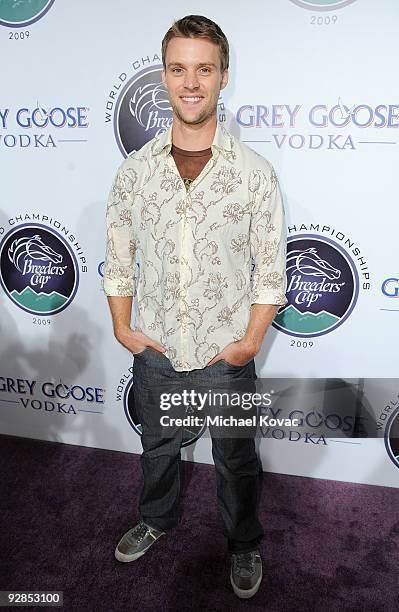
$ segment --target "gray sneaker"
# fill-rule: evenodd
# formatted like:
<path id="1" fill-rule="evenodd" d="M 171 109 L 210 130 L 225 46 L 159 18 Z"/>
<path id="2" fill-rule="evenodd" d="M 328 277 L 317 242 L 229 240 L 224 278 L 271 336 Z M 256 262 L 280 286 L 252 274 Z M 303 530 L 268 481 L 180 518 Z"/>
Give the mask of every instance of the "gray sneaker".
<path id="1" fill-rule="evenodd" d="M 147 525 L 141 520 L 137 525 L 125 533 L 119 542 L 115 550 L 115 556 L 118 561 L 123 562 L 129 562 L 137 559 L 146 553 L 146 552 L 155 541 L 165 533 Z"/>
<path id="2" fill-rule="evenodd" d="M 233 589 L 237 597 L 245 599 L 254 596 L 258 590 L 262 579 L 262 562 L 259 550 L 258 549 L 247 553 L 242 553 L 232 554 L 231 561 L 231 571 L 230 578 Z"/>

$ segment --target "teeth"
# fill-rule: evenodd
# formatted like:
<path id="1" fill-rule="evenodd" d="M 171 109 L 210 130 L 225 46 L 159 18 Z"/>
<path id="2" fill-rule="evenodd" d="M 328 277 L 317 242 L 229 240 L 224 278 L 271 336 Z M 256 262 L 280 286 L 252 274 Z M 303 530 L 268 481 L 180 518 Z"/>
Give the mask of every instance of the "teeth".
<path id="1" fill-rule="evenodd" d="M 182 99 L 187 102 L 196 102 L 202 99 L 200 98 L 202 97 L 183 97 Z"/>

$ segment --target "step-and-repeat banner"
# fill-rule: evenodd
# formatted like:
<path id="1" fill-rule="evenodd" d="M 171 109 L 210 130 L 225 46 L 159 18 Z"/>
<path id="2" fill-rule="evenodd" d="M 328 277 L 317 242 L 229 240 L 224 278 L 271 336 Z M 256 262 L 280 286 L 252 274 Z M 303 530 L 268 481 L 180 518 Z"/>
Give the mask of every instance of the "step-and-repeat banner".
<path id="1" fill-rule="evenodd" d="M 260 407 L 266 417 L 258 441 L 264 471 L 268 471 L 398 487 L 399 483 L 399 390 L 397 354 L 399 311 L 397 179 L 399 131 L 399 100 L 395 64 L 399 51 L 399 8 L 397 0 L 257 0 L 232 6 L 230 0 L 192 2 L 150 3 L 47 0 L 0 0 L 0 49 L 2 58 L 0 110 L 1 198 L 0 209 L 0 432 L 79 445 L 141 453 L 140 428 L 133 402 L 132 356 L 114 339 L 107 302 L 101 288 L 105 243 L 105 205 L 116 170 L 125 157 L 169 126 L 172 112 L 161 82 L 160 41 L 173 20 L 191 12 L 213 18 L 228 36 L 231 47 L 230 83 L 219 99 L 218 118 L 231 132 L 272 162 L 280 179 L 286 214 L 288 238 L 288 304 L 277 315 L 256 358 L 257 373 L 274 400 Z M 211 442 L 200 426 L 185 431 L 184 458 L 211 463 Z"/>

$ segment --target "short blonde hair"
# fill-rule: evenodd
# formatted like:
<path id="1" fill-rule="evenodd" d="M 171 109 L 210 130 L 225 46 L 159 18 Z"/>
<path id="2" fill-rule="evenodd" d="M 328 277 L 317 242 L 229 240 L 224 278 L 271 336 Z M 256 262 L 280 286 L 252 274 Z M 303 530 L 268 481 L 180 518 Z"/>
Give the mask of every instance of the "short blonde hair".
<path id="1" fill-rule="evenodd" d="M 167 46 L 170 40 L 175 37 L 200 38 L 206 38 L 218 45 L 220 54 L 221 68 L 222 72 L 229 67 L 229 44 L 225 35 L 219 26 L 211 20 L 203 16 L 197 15 L 188 15 L 174 22 L 165 35 L 162 41 L 162 60 L 164 68 L 166 68 L 166 54 Z"/>

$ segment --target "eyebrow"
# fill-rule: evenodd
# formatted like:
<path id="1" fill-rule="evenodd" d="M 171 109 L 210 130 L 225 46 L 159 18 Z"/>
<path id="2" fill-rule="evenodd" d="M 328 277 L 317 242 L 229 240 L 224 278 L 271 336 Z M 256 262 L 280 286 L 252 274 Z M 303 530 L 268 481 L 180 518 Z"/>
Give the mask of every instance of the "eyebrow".
<path id="1" fill-rule="evenodd" d="M 211 66 L 216 68 L 217 67 L 215 63 L 211 62 L 201 62 L 203 63 L 199 63 L 196 67 L 198 67 Z M 182 63 L 178 62 L 170 62 L 168 65 L 168 67 L 174 66 L 183 67 L 185 66 Z"/>

